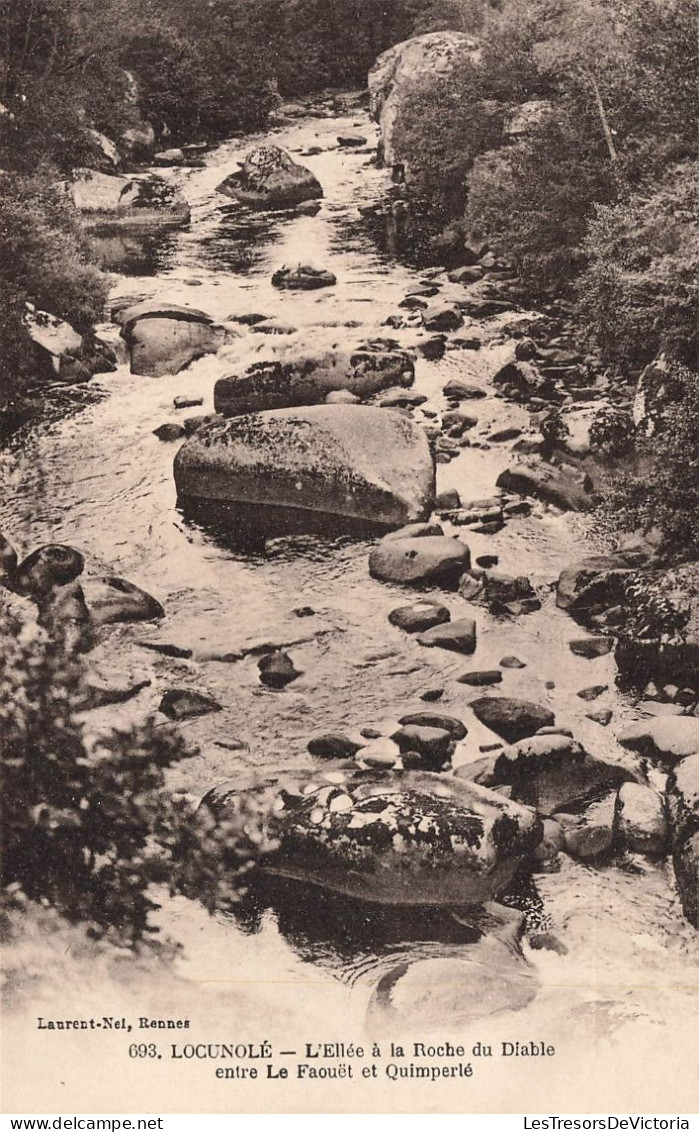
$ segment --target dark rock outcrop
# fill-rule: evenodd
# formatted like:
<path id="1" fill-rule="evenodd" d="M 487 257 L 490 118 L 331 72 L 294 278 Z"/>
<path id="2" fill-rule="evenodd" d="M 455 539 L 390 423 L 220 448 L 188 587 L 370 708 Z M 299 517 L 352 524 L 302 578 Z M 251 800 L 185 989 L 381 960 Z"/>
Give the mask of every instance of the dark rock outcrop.
<path id="1" fill-rule="evenodd" d="M 306 201 L 322 198 L 323 190 L 316 177 L 305 167 L 297 163 L 283 150 L 275 146 L 265 146 L 249 152 L 239 170 L 228 177 L 218 186 L 218 191 L 251 207 L 267 209 L 285 209 L 292 208 Z"/>
<path id="2" fill-rule="evenodd" d="M 276 361 L 254 363 L 241 375 L 234 374 L 218 379 L 214 391 L 215 409 L 227 416 L 295 406 L 319 404 L 325 401 L 328 394 L 340 390 L 347 390 L 361 399 L 398 384 L 409 386 L 414 379 L 414 364 L 406 353 L 359 350 L 352 353 L 335 353 L 284 363 Z"/>
<path id="3" fill-rule="evenodd" d="M 554 466 L 536 461 L 521 461 L 500 473 L 495 485 L 506 491 L 533 497 L 554 505 L 565 511 L 588 511 L 594 506 L 594 498 L 572 474 Z"/>
<path id="4" fill-rule="evenodd" d="M 521 803 L 534 806 L 540 813 L 550 815 L 558 810 L 576 806 L 620 786 L 631 779 L 630 773 L 620 766 L 592 757 L 575 741 L 564 735 L 535 735 L 504 749 L 495 762 L 492 776 L 483 783 L 490 786 L 507 785 L 512 787 L 512 797 Z"/>
<path id="5" fill-rule="evenodd" d="M 556 717 L 549 709 L 541 705 L 527 701 L 497 696 L 480 698 L 471 702 L 470 706 L 479 721 L 509 743 L 514 743 L 532 736 L 541 728 L 553 725 Z"/>
<path id="6" fill-rule="evenodd" d="M 216 700 L 190 689 L 172 689 L 165 693 L 159 705 L 159 711 L 175 722 L 182 721 L 222 710 L 222 706 Z"/>

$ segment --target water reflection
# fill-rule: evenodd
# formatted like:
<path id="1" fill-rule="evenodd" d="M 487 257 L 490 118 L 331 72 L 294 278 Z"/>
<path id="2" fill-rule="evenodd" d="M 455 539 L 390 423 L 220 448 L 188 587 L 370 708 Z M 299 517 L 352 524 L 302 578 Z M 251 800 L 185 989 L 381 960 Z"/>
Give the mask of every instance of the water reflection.
<path id="1" fill-rule="evenodd" d="M 125 275 L 152 277 L 166 270 L 172 263 L 177 242 L 177 233 L 172 230 L 161 229 L 156 232 L 145 234 L 110 232 L 91 232 L 91 241 L 100 265 L 103 269 Z"/>
<path id="2" fill-rule="evenodd" d="M 260 555 L 266 552 L 268 557 L 290 555 L 321 560 L 331 551 L 349 542 L 368 541 L 386 534 L 386 527 L 382 524 L 304 509 L 257 503 L 224 502 L 179 498 L 178 509 L 187 522 L 206 534 L 218 545 L 241 555 Z"/>
<path id="3" fill-rule="evenodd" d="M 458 919 L 449 908 L 437 906 L 385 905 L 350 897 L 285 878 L 260 875 L 233 914 L 236 924 L 249 933 L 255 933 L 261 929 L 265 915 L 271 912 L 282 935 L 303 959 L 342 969 L 370 957 L 393 956 L 407 946 L 420 942 L 450 945 L 465 945 L 477 943 L 484 934 L 482 909 L 461 909 Z"/>
<path id="4" fill-rule="evenodd" d="M 197 247 L 199 261 L 202 266 L 222 269 L 244 275 L 250 274 L 264 259 L 268 246 L 280 238 L 281 227 L 291 213 L 264 213 L 250 211 L 238 205 L 222 206 L 219 212 L 220 220 L 213 232 L 199 239 Z"/>

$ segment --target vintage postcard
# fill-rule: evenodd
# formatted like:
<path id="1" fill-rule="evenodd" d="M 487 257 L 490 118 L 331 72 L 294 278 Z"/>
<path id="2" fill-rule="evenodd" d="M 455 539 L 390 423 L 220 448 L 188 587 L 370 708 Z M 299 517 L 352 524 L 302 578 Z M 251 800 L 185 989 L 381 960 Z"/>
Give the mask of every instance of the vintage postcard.
<path id="1" fill-rule="evenodd" d="M 5 1114 L 350 1113 L 663 1113 L 677 1130 L 697 1108 L 697 960 L 699 956 L 699 385 L 696 328 L 696 0 L 175 0 L 6 0 L 0 7 L 0 532 L 3 985 L 0 1079 Z"/>

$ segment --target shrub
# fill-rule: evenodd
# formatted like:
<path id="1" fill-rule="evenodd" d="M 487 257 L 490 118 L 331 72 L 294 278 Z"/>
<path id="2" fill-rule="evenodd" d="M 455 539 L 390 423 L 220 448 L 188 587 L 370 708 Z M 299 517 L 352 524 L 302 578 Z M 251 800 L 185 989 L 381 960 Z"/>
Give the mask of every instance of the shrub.
<path id="1" fill-rule="evenodd" d="M 563 416 L 558 411 L 554 410 L 546 414 L 540 422 L 539 429 L 543 438 L 543 455 L 549 460 L 555 450 L 564 446 L 570 435 L 570 430 Z"/>
<path id="2" fill-rule="evenodd" d="M 68 197 L 47 173 L 34 178 L 8 174 L 0 179 L 0 279 L 19 297 L 68 321 L 80 332 L 88 331 L 102 315 L 108 287 L 106 279 L 95 266 L 90 242 L 81 228 L 78 215 Z"/>
<path id="3" fill-rule="evenodd" d="M 571 282 L 584 262 L 582 248 L 588 220 L 597 201 L 612 201 L 617 191 L 617 186 L 598 123 L 591 111 L 586 114 L 572 101 L 558 106 L 554 115 L 540 123 L 534 136 L 518 144 L 480 158 L 469 177 L 466 225 L 468 231 L 489 241 L 498 252 L 514 264 L 533 295 L 544 295 Z"/>
<path id="4" fill-rule="evenodd" d="M 208 812 L 194 813 L 184 798 L 172 799 L 165 789 L 165 770 L 191 753 L 177 735 L 151 721 L 127 731 L 116 731 L 87 744 L 78 714 L 85 706 L 85 671 L 56 641 L 6 611 L 2 623 L 3 673 L 0 683 L 0 724 L 3 732 L 1 813 L 3 830 L 2 889 L 10 904 L 21 894 L 32 901 L 58 909 L 69 921 L 87 923 L 95 935 L 107 934 L 133 948 L 154 933 L 149 917 L 157 907 L 151 886 L 167 884 L 171 890 L 201 895 L 209 908 L 235 904 L 244 889 L 245 876 L 267 839 L 263 807 L 241 802 L 237 819 L 215 826 Z"/>
<path id="5" fill-rule="evenodd" d="M 588 324 L 590 338 L 605 360 L 619 365 L 643 366 L 662 351 L 690 365 L 695 364 L 698 350 L 697 311 L 699 260 L 699 226 L 696 219 L 699 200 L 696 163 L 672 167 L 659 185 L 631 195 L 617 204 L 597 208 L 583 246 L 588 263 L 577 287 L 583 320 Z"/>
<path id="6" fill-rule="evenodd" d="M 676 365 L 672 376 L 681 385 L 683 392 L 681 399 L 666 406 L 662 422 L 652 437 L 637 436 L 632 457 L 625 463 L 616 465 L 603 484 L 603 511 L 609 524 L 616 530 L 656 532 L 662 541 L 662 550 L 667 557 L 682 556 L 699 556 L 699 375 L 683 366 Z"/>
<path id="7" fill-rule="evenodd" d="M 466 198 L 466 178 L 476 156 L 483 151 L 498 145 L 502 137 L 502 111 L 495 102 L 485 100 L 481 97 L 478 70 L 467 61 L 447 75 L 436 75 L 414 82 L 400 103 L 394 130 L 394 145 L 397 158 L 409 163 L 412 195 L 425 199 L 433 227 L 442 226 L 452 219 L 463 216 Z"/>
<path id="8" fill-rule="evenodd" d="M 635 432 L 632 418 L 629 413 L 609 407 L 601 410 L 596 414 L 590 428 L 589 435 L 591 450 L 609 459 L 617 459 L 628 454 L 633 447 Z"/>
<path id="9" fill-rule="evenodd" d="M 244 45 L 238 46 L 237 42 L 194 41 L 167 26 L 156 25 L 127 42 L 122 49 L 122 62 L 139 75 L 139 99 L 142 115 L 159 129 L 166 125 L 175 139 L 186 139 L 202 134 L 215 137 L 262 126 L 272 102 L 266 65 L 255 66 L 255 60 L 248 58 Z M 225 56 L 212 65 L 212 58 L 225 52 Z"/>
<path id="10" fill-rule="evenodd" d="M 683 632 L 690 618 L 689 605 L 673 599 L 673 592 L 668 592 L 669 586 L 668 572 L 645 571 L 632 573 L 623 580 L 624 602 L 627 614 L 623 629 L 625 637 L 638 642 L 658 642 L 670 639 L 681 641 Z"/>
<path id="11" fill-rule="evenodd" d="M 47 173 L 36 177 L 8 173 L 0 178 L 0 405 L 6 405 L 36 380 L 35 350 L 23 324 L 26 301 L 68 321 L 81 333 L 89 331 L 102 314 L 107 292 L 107 280 L 93 263 L 91 247 L 80 226 L 77 214 L 70 201 Z"/>

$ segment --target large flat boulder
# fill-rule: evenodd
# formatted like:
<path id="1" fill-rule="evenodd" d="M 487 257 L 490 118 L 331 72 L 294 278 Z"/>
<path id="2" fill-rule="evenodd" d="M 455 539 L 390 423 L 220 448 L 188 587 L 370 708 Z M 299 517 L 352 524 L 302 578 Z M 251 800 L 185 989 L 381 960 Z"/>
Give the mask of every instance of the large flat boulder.
<path id="1" fill-rule="evenodd" d="M 337 277 L 329 270 L 311 263 L 299 263 L 292 266 L 284 265 L 272 275 L 272 285 L 281 290 L 316 290 L 336 285 Z"/>
<path id="2" fill-rule="evenodd" d="M 121 327 L 121 333 L 127 345 L 132 373 L 147 376 L 158 377 L 179 372 L 198 358 L 218 351 L 236 332 L 215 324 L 212 318 L 204 311 L 159 299 L 152 299 L 125 306 L 113 311 L 112 317 Z"/>
<path id="3" fill-rule="evenodd" d="M 135 176 L 108 175 L 91 169 L 78 169 L 73 171 L 72 180 L 67 187 L 73 202 L 82 215 L 86 226 L 93 229 L 126 229 L 138 231 L 164 227 L 179 226 L 189 223 L 191 211 L 186 200 L 176 188 L 154 173 Z"/>
<path id="4" fill-rule="evenodd" d="M 572 613 L 584 611 L 599 605 L 608 607 L 623 601 L 625 594 L 625 579 L 647 563 L 648 555 L 642 552 L 618 552 L 613 554 L 586 557 L 568 566 L 561 572 L 557 585 L 557 606 Z"/>
<path id="5" fill-rule="evenodd" d="M 373 119 L 379 124 L 381 132 L 380 153 L 385 164 L 392 165 L 399 160 L 405 160 L 406 155 L 396 152 L 395 126 L 406 98 L 414 88 L 442 76 L 449 75 L 465 62 L 477 62 L 479 57 L 478 44 L 468 34 L 447 30 L 429 33 L 411 38 L 394 46 L 379 56 L 369 75 L 370 112 Z"/>
<path id="6" fill-rule="evenodd" d="M 429 513 L 434 496 L 434 466 L 425 432 L 401 414 L 365 406 L 319 405 L 306 408 L 283 409 L 232 418 L 204 426 L 185 442 L 174 459 L 175 482 L 181 499 L 233 504 L 262 504 L 328 514 L 390 526 L 421 520 Z"/>
<path id="7" fill-rule="evenodd" d="M 240 374 L 226 375 L 216 383 L 214 394 L 215 409 L 228 417 L 265 410 L 323 403 L 328 394 L 340 390 L 347 390 L 361 399 L 396 385 L 409 386 L 414 381 L 414 364 L 404 352 L 360 350 L 353 353 L 336 352 L 317 357 L 304 358 L 288 363 L 273 361 L 256 363 Z"/>
<path id="8" fill-rule="evenodd" d="M 322 186 L 311 171 L 296 162 L 283 150 L 275 146 L 265 146 L 249 152 L 239 170 L 228 177 L 218 186 L 218 191 L 252 207 L 275 209 L 292 208 L 305 201 L 323 198 Z"/>
<path id="9" fill-rule="evenodd" d="M 344 771 L 327 776 L 310 771 L 296 784 L 285 782 L 269 795 L 276 815 L 273 830 L 279 847 L 262 858 L 263 871 L 372 902 L 413 905 L 459 905 L 485 902 L 504 888 L 540 842 L 543 828 L 535 813 L 474 784 L 421 771 Z M 224 784 L 204 800 L 217 816 L 225 820 L 228 802 L 236 797 L 236 784 Z"/>
<path id="10" fill-rule="evenodd" d="M 156 298 L 128 304 L 124 306 L 117 306 L 112 309 L 111 316 L 113 321 L 122 328 L 122 335 L 127 334 L 134 324 L 138 321 L 145 318 L 154 318 L 158 319 L 169 318 L 206 324 L 210 324 L 215 320 L 205 312 L 198 309 L 175 303 L 171 303 L 166 300 Z"/>

